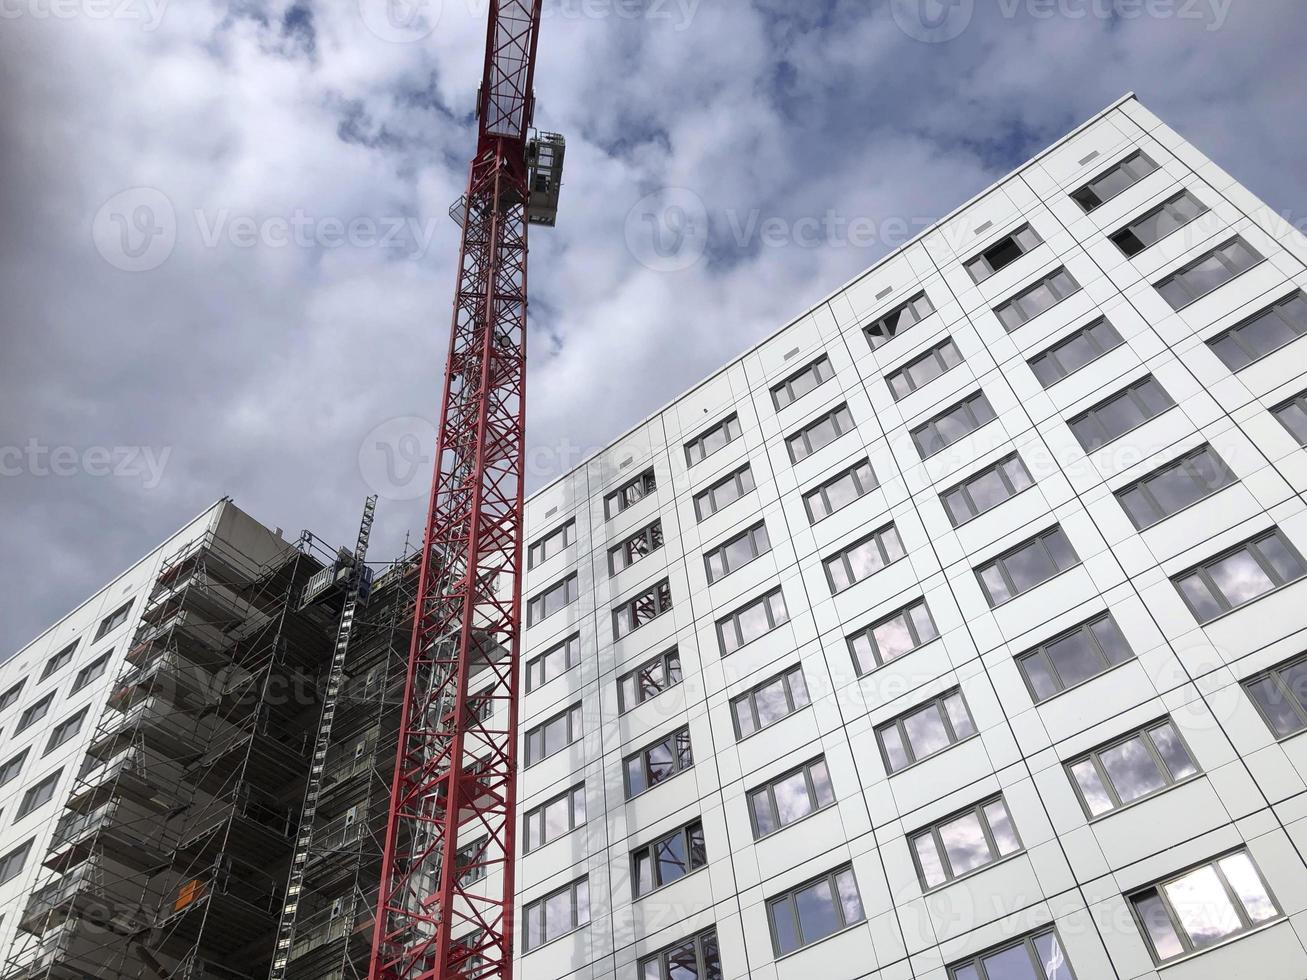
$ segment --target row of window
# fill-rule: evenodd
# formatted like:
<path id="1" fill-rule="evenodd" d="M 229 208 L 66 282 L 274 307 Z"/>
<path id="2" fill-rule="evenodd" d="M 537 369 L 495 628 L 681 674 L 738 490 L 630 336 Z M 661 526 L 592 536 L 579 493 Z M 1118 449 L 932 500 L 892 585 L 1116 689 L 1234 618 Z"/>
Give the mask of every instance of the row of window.
<path id="1" fill-rule="evenodd" d="M 1198 772 L 1172 724 L 1165 722 L 1067 764 L 1089 816 L 1095 817 Z M 1038 704 L 1132 659 L 1136 656 L 1110 614 L 1102 612 L 1015 658 L 1034 701 Z M 887 771 L 894 774 L 977 733 L 961 691 L 954 688 L 877 727 L 876 733 Z M 801 668 L 795 665 L 733 698 L 730 704 L 737 742 L 807 706 L 811 702 Z M 1245 689 L 1278 737 L 1287 737 L 1307 727 L 1307 660 L 1306 656 L 1245 682 Z M 937 635 L 924 601 L 918 601 L 850 638 L 849 645 L 859 668 L 871 661 L 878 665 L 919 646 Z M 628 799 L 693 765 L 688 728 L 683 728 L 628 756 L 624 764 Z M 561 749 L 581 736 L 579 703 L 530 730 L 527 739 L 527 765 Z M 646 700 L 681 682 L 680 660 L 673 649 L 624 676 L 621 686 Z M 544 827 L 576 827 L 563 818 L 567 805 L 576 811 L 575 789 L 529 813 L 526 839 L 553 840 Z M 785 813 L 795 811 L 770 799 L 765 820 L 750 802 L 758 835 L 786 825 Z M 818 788 L 823 781 L 791 772 L 781 780 L 806 780 L 813 809 L 824 799 Z M 641 688 L 626 686 L 638 674 Z M 1138 768 L 1140 762 L 1156 763 L 1150 768 Z M 795 793 L 784 793 L 786 800 L 797 800 Z"/>
<path id="2" fill-rule="evenodd" d="M 1234 371 L 1307 332 L 1307 302 L 1297 293 L 1209 342 L 1227 365 Z M 1173 307 L 1179 310 L 1263 259 L 1237 235 L 1159 281 L 1155 286 Z M 1099 319 L 1029 361 L 1045 388 L 1122 343 L 1121 339 L 1109 322 Z M 1108 237 L 1128 256 L 1135 254 L 1208 211 L 1205 204 L 1183 190 Z M 1081 288 L 1065 269 L 1056 269 L 994 309 L 1006 329 L 1012 331 Z M 961 362 L 961 356 L 949 338 L 887 375 L 887 384 L 897 400 Z M 1102 203 L 1157 167 L 1144 153 L 1134 153 L 1072 195 L 1084 208 Z M 1032 228 L 1024 225 L 964 264 L 978 283 L 1042 242 Z M 839 407 L 787 439 L 791 460 L 798 461 L 853 427 L 846 405 Z M 935 311 L 923 292 L 864 328 L 873 349 Z M 828 358 L 823 354 L 770 389 L 775 408 L 784 408 L 834 376 Z M 741 435 L 739 416 L 734 413 L 685 445 L 687 465 L 700 462 Z M 655 489 L 653 473 L 644 473 L 606 497 L 605 512 L 610 519 Z M 571 543 L 572 529 L 565 525 L 530 547 L 530 567 Z M 928 435 L 923 457 L 957 440 Z M 970 422 L 970 431 L 984 422 L 961 410 L 959 422 Z M 988 403 L 968 405 L 983 416 Z"/>
<path id="3" fill-rule="evenodd" d="M 1128 904 L 1156 963 L 1162 965 L 1282 918 L 1284 914 L 1246 849 L 1237 849 L 1126 895 Z M 766 900 L 766 913 L 775 957 L 781 957 L 867 921 L 853 865 L 846 863 Z M 914 855 L 931 880 L 945 881 L 1021 851 L 1021 844 L 1001 797 L 982 803 L 913 838 Z M 1053 927 L 1047 926 L 947 966 L 950 980 L 1069 980 L 1075 975 Z M 632 880 L 637 896 L 681 877 L 706 863 L 701 824 L 696 821 L 632 853 Z M 527 953 L 590 922 L 589 876 L 583 876 L 525 905 L 524 949 Z M 716 931 L 711 928 L 640 959 L 637 972 L 641 980 L 720 980 L 723 974 Z"/>
<path id="4" fill-rule="evenodd" d="M 1173 584 L 1198 620 L 1205 623 L 1307 575 L 1307 563 L 1278 528 L 1271 528 L 1172 577 Z M 1135 656 L 1110 615 L 1101 614 L 1015 658 L 1035 702 L 1043 701 Z M 974 572 L 990 605 L 997 607 L 1081 563 L 1061 527 L 1056 524 L 978 566 Z M 925 600 L 918 599 L 848 636 L 847 643 L 856 670 L 863 675 L 939 636 Z M 743 737 L 808 702 L 801 674 L 778 683 L 775 678 L 737 698 L 732 705 L 738 738 Z M 789 619 L 780 587 L 764 593 L 717 622 L 718 639 L 724 656 L 775 629 Z M 893 525 L 888 525 L 827 561 L 827 574 L 834 589 L 864 578 L 905 554 Z M 673 647 L 618 677 L 619 711 L 626 712 L 683 680 L 679 655 Z M 1143 492 L 1151 508 L 1159 498 L 1181 506 L 1212 483 L 1196 466 L 1210 450 L 1204 446 L 1152 478 L 1120 491 L 1127 496 Z M 579 704 L 531 728 L 526 739 L 526 765 L 531 765 L 579 739 L 582 730 Z M 580 659 L 576 634 L 528 662 L 527 678 L 542 677 L 555 658 L 570 663 Z M 883 744 L 887 757 L 909 759 L 919 754 L 906 730 L 891 744 Z M 1156 483 L 1181 479 L 1181 492 L 1172 493 Z M 670 587 L 665 579 L 648 594 L 658 598 Z M 70 737 L 80 725 L 82 714 L 75 717 Z"/>
<path id="5" fill-rule="evenodd" d="M 107 671 L 112 651 L 102 654 L 86 664 L 77 673 L 69 692 L 70 696 L 79 692 L 103 675 Z M 19 716 L 14 734 L 20 733 L 45 717 L 53 703 L 56 692 L 51 691 L 37 701 L 28 705 Z M 37 683 L 44 682 L 70 664 L 80 643 L 80 639 L 64 647 L 48 659 L 41 672 Z M 97 640 L 105 636 L 124 623 L 130 613 L 130 602 L 103 619 L 96 634 Z M 0 713 L 19 702 L 28 680 L 24 677 L 0 693 Z M 47 752 L 56 746 L 52 743 Z"/>
<path id="6" fill-rule="evenodd" d="M 1114 492 L 1137 529 L 1145 529 L 1234 483 L 1237 478 L 1212 447 L 1204 444 Z M 1046 538 L 1044 553 L 1026 543 L 996 560 L 979 573 L 988 599 L 995 606 L 1077 563 L 1063 537 Z M 1020 456 L 1013 452 L 939 495 L 955 527 L 1005 502 L 1034 483 Z M 1163 410 L 1171 401 L 1149 375 L 1072 420 L 1087 449 L 1101 445 L 1105 436 L 1133 427 L 1149 410 Z M 838 593 L 903 556 L 903 547 L 893 525 L 888 525 L 823 561 L 832 594 Z M 710 584 L 771 550 L 765 524 L 760 522 L 709 550 L 703 557 Z M 865 459 L 807 494 L 808 509 L 845 506 L 875 484 L 870 466 Z M 768 618 L 759 604 L 740 610 L 719 624 L 723 650 L 728 653 L 786 620 L 780 598 Z M 614 635 L 619 638 L 671 608 L 670 587 L 664 581 L 630 600 L 614 612 Z M 528 623 L 556 612 L 578 596 L 575 572 L 533 598 L 528 605 Z M 528 689 L 561 671 L 549 669 L 554 662 L 562 669 L 574 664 L 570 639 L 528 663 Z M 661 525 L 657 521 L 634 537 L 648 547 L 662 547 Z"/>
<path id="7" fill-rule="evenodd" d="M 1172 397 L 1148 374 L 1068 420 L 1068 425 L 1086 453 L 1095 451 L 1175 406 Z M 1235 369 L 1307 333 L 1307 298 L 1297 291 L 1208 342 Z M 1123 343 L 1109 321 L 1099 318 L 1030 360 L 1032 367 L 1046 387 Z M 985 394 L 978 391 L 910 430 L 912 438 L 923 460 L 939 452 L 996 418 Z M 1018 459 L 1007 472 L 987 469 L 962 485 L 940 494 L 955 526 L 1012 496 L 1033 482 Z M 864 460 L 806 492 L 803 497 L 810 521 L 815 522 L 846 506 L 879 485 L 869 463 Z M 847 405 L 838 406 L 786 440 L 796 461 L 854 428 Z M 754 489 L 752 471 L 747 463 L 694 496 L 696 513 L 701 520 Z M 614 575 L 662 547 L 663 539 L 661 521 L 654 521 L 609 551 L 609 568 Z M 576 598 L 576 576 L 567 576 L 528 601 L 528 626 L 552 615 Z M 1211 451 L 1206 458 L 1171 476 L 1170 487 L 1189 482 L 1216 490 L 1218 475 L 1202 469 L 1215 466 L 1228 484 L 1233 478 Z M 564 524 L 530 546 L 531 565 L 547 559 L 574 542 L 574 520 Z M 1303 393 L 1272 410 L 1299 442 L 1307 443 L 1307 410 Z M 957 356 L 951 341 L 943 342 L 897 372 L 907 387 L 918 364 L 933 364 L 932 372 Z M 1128 510 L 1137 527 L 1147 526 L 1169 513 L 1141 491 L 1132 495 Z M 756 542 L 731 540 L 721 547 L 736 545 L 754 550 L 754 557 L 768 550 Z M 710 582 L 730 568 L 715 566 L 713 554 L 705 556 Z M 627 486 L 653 489 L 652 469 Z M 56 670 L 71 657 L 71 648 L 51 658 Z M 0 710 L 18 696 L 16 688 L 0 696 Z M 631 494 L 624 488 L 609 496 L 608 500 L 626 500 Z M 993 502 L 986 506 L 976 505 L 970 490 Z"/>

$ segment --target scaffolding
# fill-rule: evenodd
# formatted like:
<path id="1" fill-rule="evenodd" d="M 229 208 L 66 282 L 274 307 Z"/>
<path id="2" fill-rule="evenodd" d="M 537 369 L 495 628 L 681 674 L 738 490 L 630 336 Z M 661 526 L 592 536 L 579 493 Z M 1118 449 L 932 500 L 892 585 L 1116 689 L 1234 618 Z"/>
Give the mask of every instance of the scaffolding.
<path id="1" fill-rule="evenodd" d="M 320 783 L 315 798 L 306 801 L 300 837 L 308 839 L 298 891 L 287 896 L 287 905 L 294 904 L 294 925 L 285 950 L 286 963 L 274 968 L 274 976 L 300 980 L 356 980 L 367 976 L 402 701 L 404 692 L 418 575 L 417 554 L 407 554 L 373 583 L 370 602 L 354 619 L 352 637 L 341 668 L 343 676 L 333 712 L 325 713 L 319 735 L 324 736 Z"/>
<path id="2" fill-rule="evenodd" d="M 164 561 L 46 855 L 42 874 L 24 909 L 3 975 L 4 980 L 83 980 L 88 977 L 179 980 L 262 980 L 269 970 L 321 701 L 322 675 L 330 660 L 336 616 L 327 600 L 305 606 L 300 601 L 311 578 L 340 560 L 306 531 L 296 544 L 220 524 Z"/>

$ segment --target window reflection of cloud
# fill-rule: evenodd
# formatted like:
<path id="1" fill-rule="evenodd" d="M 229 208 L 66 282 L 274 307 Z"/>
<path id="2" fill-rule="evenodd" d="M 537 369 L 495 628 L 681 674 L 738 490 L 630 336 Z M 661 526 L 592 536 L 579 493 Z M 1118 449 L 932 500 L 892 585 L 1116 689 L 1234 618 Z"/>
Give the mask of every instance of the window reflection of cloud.
<path id="1" fill-rule="evenodd" d="M 1138 737 L 1127 742 L 1102 752 L 1100 757 L 1123 803 L 1135 800 L 1164 786 L 1165 780 L 1152 757 Z"/>

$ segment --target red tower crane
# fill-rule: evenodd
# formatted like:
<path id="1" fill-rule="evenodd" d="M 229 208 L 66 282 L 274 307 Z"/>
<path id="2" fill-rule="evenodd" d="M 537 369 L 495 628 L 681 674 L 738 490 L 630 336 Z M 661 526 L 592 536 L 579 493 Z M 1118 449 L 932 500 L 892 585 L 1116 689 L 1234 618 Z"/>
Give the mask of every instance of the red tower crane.
<path id="1" fill-rule="evenodd" d="M 432 492 L 426 526 L 369 970 L 369 980 L 507 980 L 512 974 L 519 634 L 521 593 L 528 224 L 554 224 L 564 148 L 561 136 L 532 133 L 533 82 L 542 0 L 491 0 L 482 83 L 478 95 L 479 134 L 465 195 L 449 212 L 463 229 Z"/>

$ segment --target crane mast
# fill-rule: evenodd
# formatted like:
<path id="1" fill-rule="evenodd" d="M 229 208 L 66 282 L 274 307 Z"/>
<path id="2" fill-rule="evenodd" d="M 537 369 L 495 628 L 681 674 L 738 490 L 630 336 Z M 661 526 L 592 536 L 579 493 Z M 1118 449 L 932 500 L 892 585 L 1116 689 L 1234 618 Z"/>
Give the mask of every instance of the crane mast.
<path id="1" fill-rule="evenodd" d="M 548 133 L 532 139 L 533 81 L 542 0 L 491 0 L 483 75 L 478 97 L 478 139 L 465 195 L 450 211 L 463 230 L 431 497 L 427 518 L 369 969 L 369 980 L 481 980 L 512 977 L 512 956 L 524 460 L 528 225 L 553 225 L 563 153 L 563 139 Z"/>

